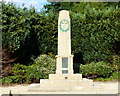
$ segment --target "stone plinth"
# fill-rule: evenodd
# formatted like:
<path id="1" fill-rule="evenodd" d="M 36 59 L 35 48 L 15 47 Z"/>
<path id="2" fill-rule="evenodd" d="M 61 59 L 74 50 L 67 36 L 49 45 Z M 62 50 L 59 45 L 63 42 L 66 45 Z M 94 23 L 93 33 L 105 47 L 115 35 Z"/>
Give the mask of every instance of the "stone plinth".
<path id="1" fill-rule="evenodd" d="M 82 80 L 82 74 L 49 74 L 49 80 Z"/>
<path id="2" fill-rule="evenodd" d="M 73 55 L 67 55 L 63 56 L 59 55 L 56 55 L 57 59 L 57 60 L 56 64 L 57 62 L 56 69 L 56 74 L 63 74 L 62 71 L 63 70 L 68 70 L 68 73 L 66 74 L 73 74 L 74 73 L 73 70 Z M 67 67 L 65 68 L 63 68 L 63 63 L 62 65 L 63 61 L 61 60 L 65 57 L 69 59 L 68 60 Z"/>
<path id="3" fill-rule="evenodd" d="M 56 91 L 60 92 L 58 91 L 64 91 L 62 92 L 66 91 L 81 90 L 84 88 L 87 88 L 92 89 L 93 83 L 93 81 L 88 79 L 82 78 L 79 80 L 76 79 L 76 80 L 71 79 L 73 80 L 68 79 L 62 80 L 58 79 L 60 80 L 56 79 L 58 80 L 45 79 L 41 79 L 40 82 L 40 86 L 37 88 L 32 88 L 32 87 L 28 90 L 30 91 L 34 91 L 49 92 L 58 92 Z M 52 79 L 54 79 L 53 77 Z"/>
<path id="4" fill-rule="evenodd" d="M 50 80 L 48 79 L 44 80 L 46 79 L 41 79 L 41 82 L 40 87 L 44 89 L 48 88 L 46 89 L 57 90 L 55 89 L 60 90 L 64 90 L 62 89 L 67 90 L 74 89 L 76 87 L 92 87 L 93 83 L 92 84 L 92 80 L 84 79 L 86 80 L 82 79 L 84 80 Z"/>
<path id="5" fill-rule="evenodd" d="M 77 88 L 83 88 L 87 87 L 88 88 L 92 88 L 93 84 L 93 80 L 88 79 L 84 78 L 82 78 L 82 74 L 49 74 L 49 79 L 40 79 L 40 88 L 36 90 L 43 91 L 66 91 L 75 90 Z"/>

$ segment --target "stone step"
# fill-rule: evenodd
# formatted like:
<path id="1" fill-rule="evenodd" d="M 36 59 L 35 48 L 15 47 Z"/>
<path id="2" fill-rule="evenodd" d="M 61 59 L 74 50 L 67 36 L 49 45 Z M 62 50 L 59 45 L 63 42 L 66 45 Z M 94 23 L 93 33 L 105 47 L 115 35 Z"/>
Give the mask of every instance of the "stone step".
<path id="1" fill-rule="evenodd" d="M 54 90 L 58 89 L 56 90 L 61 89 L 72 89 L 76 87 L 92 87 L 93 85 L 93 81 L 88 79 L 76 80 L 53 80 L 45 79 L 41 79 L 40 82 L 40 88 L 45 89 L 43 88 L 52 89 L 56 89 Z"/>
<path id="2" fill-rule="evenodd" d="M 40 84 L 34 85 L 36 86 L 31 85 L 29 89 L 29 91 L 39 91 L 37 92 L 41 91 L 42 93 L 42 91 L 46 92 L 49 91 L 47 92 L 53 91 L 51 92 L 56 91 L 64 91 L 79 90 L 86 89 L 87 88 L 88 89 L 93 87 L 93 80 L 83 78 L 82 80 L 57 80 L 43 79 L 40 80 Z"/>
<path id="3" fill-rule="evenodd" d="M 49 79 L 52 80 L 82 80 L 82 74 L 49 74 Z"/>

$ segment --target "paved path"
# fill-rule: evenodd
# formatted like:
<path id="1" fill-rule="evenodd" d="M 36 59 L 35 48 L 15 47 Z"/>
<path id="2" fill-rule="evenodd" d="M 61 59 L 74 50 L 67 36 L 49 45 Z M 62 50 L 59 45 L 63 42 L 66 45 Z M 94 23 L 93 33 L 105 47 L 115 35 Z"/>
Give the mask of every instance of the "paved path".
<path id="1" fill-rule="evenodd" d="M 9 93 L 11 89 L 12 94 L 117 94 L 120 92 L 120 89 L 118 87 L 119 83 L 118 85 L 118 82 L 94 82 L 94 84 L 93 88 L 89 89 L 87 88 L 76 90 L 71 90 L 70 92 L 66 91 L 62 92 L 48 92 L 50 91 L 44 92 L 31 92 L 27 90 L 30 88 L 30 85 L 20 85 L 10 86 L 4 87 L 0 87 L 0 95 L 3 94 L 9 94 Z M 118 93 L 118 88 L 119 90 L 119 91 Z"/>

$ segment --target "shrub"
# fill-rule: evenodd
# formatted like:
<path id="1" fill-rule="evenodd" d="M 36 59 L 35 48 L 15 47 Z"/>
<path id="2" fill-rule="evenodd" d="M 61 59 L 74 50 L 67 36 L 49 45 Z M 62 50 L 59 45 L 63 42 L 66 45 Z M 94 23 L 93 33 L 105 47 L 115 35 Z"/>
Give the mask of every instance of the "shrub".
<path id="1" fill-rule="evenodd" d="M 27 69 L 29 69 L 29 66 L 24 65 L 17 63 L 15 63 L 14 66 L 11 71 L 11 74 L 15 76 L 18 75 L 23 75 L 24 77 L 25 73 L 26 75 Z"/>
<path id="2" fill-rule="evenodd" d="M 100 81 L 105 81 L 118 80 L 119 78 L 119 76 L 118 71 L 114 71 L 116 72 L 113 72 L 109 78 L 100 78 L 94 79 Z"/>
<path id="3" fill-rule="evenodd" d="M 32 64 L 28 70 L 30 71 L 27 72 L 27 76 L 38 79 L 44 78 L 48 78 L 49 73 L 50 74 L 53 74 L 55 71 L 55 59 L 51 57 L 48 55 L 44 55 L 46 54 L 38 56 L 37 60 L 36 58 L 33 65 Z"/>
<path id="4" fill-rule="evenodd" d="M 39 79 L 46 78 L 48 78 L 48 75 L 54 73 L 55 71 L 55 60 L 54 58 L 44 54 L 45 55 L 41 55 L 37 57 L 39 58 L 35 59 L 34 64 L 28 66 L 17 63 L 17 64 L 15 63 L 13 68 L 12 69 L 10 73 L 11 76 L 3 77 L 2 79 L 2 83 L 8 84 L 15 83 L 28 83 L 39 82 Z"/>
<path id="5" fill-rule="evenodd" d="M 26 66 L 18 63 L 14 63 L 14 66 L 11 71 L 9 75 L 11 76 L 8 76 L 2 78 L 2 83 L 8 84 L 17 83 L 25 83 L 27 80 L 27 75 L 26 77 L 27 69 L 29 69 L 29 66 Z"/>
<path id="6" fill-rule="evenodd" d="M 116 55 L 115 54 L 112 58 L 112 64 L 115 71 L 118 71 L 120 67 L 119 63 L 120 65 L 120 56 Z"/>
<path id="7" fill-rule="evenodd" d="M 2 78 L 2 83 L 9 84 L 13 83 L 12 78 L 11 80 L 10 76 L 9 76 Z"/>
<path id="8" fill-rule="evenodd" d="M 15 76 L 9 76 L 5 77 L 2 79 L 2 83 L 9 84 L 16 83 L 20 84 L 23 83 L 24 77 L 25 76 L 19 75 Z"/>
<path id="9" fill-rule="evenodd" d="M 118 71 L 115 71 L 115 73 L 114 71 L 110 77 L 110 79 L 120 79 L 118 78 L 119 76 L 119 75 Z"/>
<path id="10" fill-rule="evenodd" d="M 112 67 L 108 65 L 108 63 L 102 61 L 97 63 L 95 62 L 93 62 L 89 64 L 85 65 L 81 65 L 80 68 L 81 73 L 85 76 L 88 77 L 90 76 L 91 78 L 95 78 L 99 76 L 104 77 L 109 77 L 113 71 L 113 68 Z"/>

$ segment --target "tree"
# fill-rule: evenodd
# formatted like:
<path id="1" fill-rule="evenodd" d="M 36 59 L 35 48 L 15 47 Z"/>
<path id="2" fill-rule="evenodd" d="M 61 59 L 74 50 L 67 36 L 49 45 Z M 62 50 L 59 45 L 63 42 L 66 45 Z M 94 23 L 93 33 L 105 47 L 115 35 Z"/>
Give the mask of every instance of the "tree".
<path id="1" fill-rule="evenodd" d="M 110 58 L 114 55 L 116 54 L 113 49 L 114 42 L 119 41 L 118 39 L 119 37 L 119 31 L 120 29 L 118 21 L 119 21 L 119 17 L 120 15 L 119 10 L 117 6 L 111 6 L 107 8 L 100 9 L 92 8 L 91 7 L 86 5 L 85 10 L 86 8 L 86 11 L 77 13 L 73 12 L 71 12 L 72 36 L 72 47 L 73 53 L 82 53 L 85 64 L 87 63 L 91 63 L 93 61 L 103 61 L 110 62 Z M 118 46 L 117 44 L 116 46 Z"/>
<path id="2" fill-rule="evenodd" d="M 49 4 L 44 5 L 45 10 L 46 8 L 46 12 L 47 14 L 50 10 L 51 11 L 55 13 L 59 13 L 59 11 L 64 10 L 72 10 L 73 7 L 72 7 L 74 3 L 70 2 L 52 2 Z"/>

